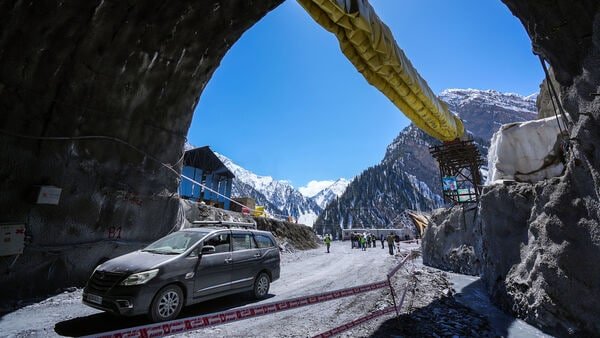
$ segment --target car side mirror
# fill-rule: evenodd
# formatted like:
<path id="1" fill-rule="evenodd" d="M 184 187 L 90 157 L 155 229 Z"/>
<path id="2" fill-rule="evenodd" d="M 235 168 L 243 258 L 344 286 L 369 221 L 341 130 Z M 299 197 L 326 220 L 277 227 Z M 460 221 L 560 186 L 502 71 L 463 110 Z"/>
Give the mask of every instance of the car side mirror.
<path id="1" fill-rule="evenodd" d="M 209 245 L 205 245 L 207 246 L 203 246 L 201 252 L 203 254 L 207 254 L 214 253 L 216 249 L 214 248 L 216 247 Z"/>

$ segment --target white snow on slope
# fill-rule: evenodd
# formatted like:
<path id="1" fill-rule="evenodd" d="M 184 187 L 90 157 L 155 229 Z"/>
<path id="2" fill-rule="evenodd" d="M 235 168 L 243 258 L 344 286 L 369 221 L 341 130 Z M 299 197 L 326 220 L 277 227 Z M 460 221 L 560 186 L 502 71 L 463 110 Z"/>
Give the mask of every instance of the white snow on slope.
<path id="1" fill-rule="evenodd" d="M 324 209 L 331 201 L 337 197 L 340 197 L 346 190 L 351 181 L 344 178 L 341 178 L 336 181 L 312 196 L 312 200 L 316 202 L 320 207 Z"/>
<path id="2" fill-rule="evenodd" d="M 279 219 L 283 216 L 289 215 L 297 218 L 299 223 L 312 226 L 322 210 L 317 204 L 310 199 L 304 196 L 287 181 L 283 180 L 276 180 L 270 176 L 264 176 L 258 175 L 242 167 L 223 155 L 216 153 L 220 160 L 233 172 L 236 177 L 234 181 L 234 192 L 236 181 L 241 182 L 249 186 L 261 194 L 272 204 L 285 215 L 277 215 Z M 271 210 L 267 210 L 272 214 L 276 212 Z"/>
<path id="3" fill-rule="evenodd" d="M 446 101 L 450 106 L 459 107 L 463 106 L 474 101 L 483 106 L 496 107 L 519 112 L 529 112 L 535 115 L 536 111 L 535 105 L 537 94 L 533 94 L 528 96 L 524 96 L 514 93 L 504 93 L 493 90 L 463 89 L 448 89 L 441 92 L 439 96 L 442 100 Z"/>
<path id="4" fill-rule="evenodd" d="M 297 189 L 305 196 L 311 198 L 313 197 L 336 182 L 337 181 L 329 180 L 325 180 L 321 181 L 311 180 L 306 186 L 300 187 Z"/>

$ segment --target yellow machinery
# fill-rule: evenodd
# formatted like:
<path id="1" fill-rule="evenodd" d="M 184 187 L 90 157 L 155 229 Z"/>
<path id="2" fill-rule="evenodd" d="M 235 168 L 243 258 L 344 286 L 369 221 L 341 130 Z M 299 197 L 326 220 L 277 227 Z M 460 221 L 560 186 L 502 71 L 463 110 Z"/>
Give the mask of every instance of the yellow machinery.
<path id="1" fill-rule="evenodd" d="M 426 82 L 418 73 L 404 53 L 398 46 L 389 28 L 381 21 L 367 0 L 297 0 L 314 19 L 318 23 L 329 31 L 335 34 L 339 41 L 342 51 L 369 83 L 376 87 L 382 92 L 418 127 L 431 136 L 442 141 L 451 141 L 461 138 L 464 133 L 464 127 L 460 119 L 450 112 L 446 104 L 437 98 Z"/>
<path id="2" fill-rule="evenodd" d="M 420 238 L 424 237 L 425 231 L 430 222 L 429 217 L 421 213 L 413 211 L 406 210 L 407 214 L 414 224 L 416 229 L 417 229 Z"/>

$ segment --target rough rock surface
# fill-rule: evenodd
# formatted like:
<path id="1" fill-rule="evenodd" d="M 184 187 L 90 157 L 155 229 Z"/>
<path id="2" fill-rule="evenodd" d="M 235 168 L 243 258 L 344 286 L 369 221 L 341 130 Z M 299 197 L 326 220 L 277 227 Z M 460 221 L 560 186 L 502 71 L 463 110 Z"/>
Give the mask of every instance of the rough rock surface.
<path id="1" fill-rule="evenodd" d="M 600 92 L 600 2 L 594 0 L 570 1 L 566 0 L 544 1 L 503 0 L 523 23 L 532 39 L 535 50 L 543 55 L 552 65 L 559 83 L 564 106 L 575 122 L 570 132 L 570 149 L 567 155 L 566 172 L 560 177 L 533 185 L 519 184 L 512 186 L 497 185 L 485 189 L 481 205 L 483 233 L 483 277 L 494 298 L 505 308 L 557 335 L 591 336 L 600 334 L 600 265 L 596 264 L 600 249 L 600 97 L 592 94 Z"/>
<path id="2" fill-rule="evenodd" d="M 0 258 L 0 299 L 20 298 L 83 282 L 100 258 L 131 250 L 168 232 L 176 222 L 179 211 L 177 192 L 178 177 L 159 163 L 172 163 L 177 171 L 182 153 L 171 150 L 182 149 L 194 108 L 204 88 L 224 55 L 241 34 L 282 1 L 215 0 L 166 2 L 153 0 L 143 2 L 55 0 L 39 2 L 9 0 L 0 2 L 0 172 L 0 222 L 25 222 L 30 242 L 13 266 L 14 256 Z M 38 185 L 51 185 L 63 188 L 59 206 L 36 205 L 31 196 Z M 38 139 L 53 137 L 82 137 L 107 136 L 106 138 Z"/>
<path id="3" fill-rule="evenodd" d="M 480 224 L 477 211 L 476 209 L 464 209 L 460 207 L 456 207 L 452 209 L 437 209 L 432 214 L 431 220 L 424 234 L 421 247 L 422 247 L 423 263 L 426 265 L 449 271 L 465 274 L 474 275 L 479 275 L 480 271 L 480 249 L 481 237 Z"/>
<path id="4" fill-rule="evenodd" d="M 592 0 L 574 2 L 565 0 L 545 1 L 530 1 L 503 0 L 524 25 L 532 39 L 534 50 L 548 60 L 554 70 L 564 108 L 575 121 L 570 131 L 564 171 L 562 176 L 534 184 L 493 185 L 484 189 L 480 209 L 481 218 L 480 259 L 483 280 L 494 300 L 505 309 L 552 334 L 560 336 L 595 336 L 600 334 L 600 272 L 600 265 L 595 263 L 600 254 L 600 97 L 594 94 L 600 92 L 600 2 Z M 440 258 L 430 254 L 424 244 L 424 259 L 429 256 L 443 262 Z M 458 247 L 464 243 L 460 239 L 453 244 Z M 548 100 L 548 96 L 543 94 L 540 100 Z M 548 101 L 539 105 L 548 107 Z"/>
<path id="5" fill-rule="evenodd" d="M 551 98 L 551 94 L 547 83 L 547 79 L 544 79 L 540 86 L 540 92 L 536 100 L 536 104 L 538 113 L 538 119 L 546 118 L 555 116 L 559 112 L 554 110 L 558 108 L 556 105 L 556 100 L 554 106 Z M 552 84 L 557 92 L 560 102 L 562 102 L 562 98 L 560 96 L 560 84 L 556 81 L 553 69 L 549 69 L 549 73 Z"/>

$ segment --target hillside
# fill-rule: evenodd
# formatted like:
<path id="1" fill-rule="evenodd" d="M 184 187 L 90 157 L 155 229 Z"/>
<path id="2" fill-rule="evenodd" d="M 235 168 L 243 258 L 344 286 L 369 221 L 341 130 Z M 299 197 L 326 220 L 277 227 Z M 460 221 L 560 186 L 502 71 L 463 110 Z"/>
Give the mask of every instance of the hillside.
<path id="1" fill-rule="evenodd" d="M 389 146 L 381 163 L 365 170 L 349 185 L 345 193 L 328 205 L 317 220 L 315 227 L 318 233 L 339 231 L 333 230 L 340 227 L 347 228 L 361 226 L 391 226 L 395 219 L 404 209 L 413 209 L 427 211 L 442 206 L 441 190 L 437 163 L 429 153 L 429 147 L 440 143 L 412 125 L 408 125 Z M 450 89 L 442 92 L 439 97 L 447 102 L 451 111 L 461 117 L 468 132 L 478 145 L 483 157 L 486 158 L 490 138 L 501 125 L 507 123 L 535 119 L 536 115 L 536 95 L 526 96 L 510 93 L 502 93 L 491 90 L 459 89 Z"/>

